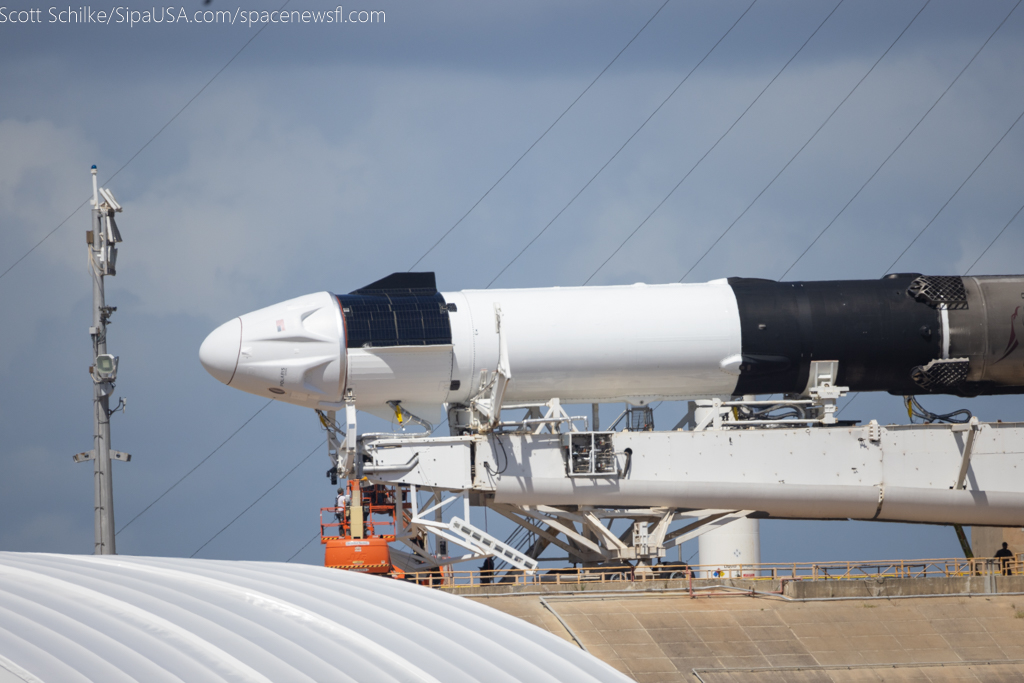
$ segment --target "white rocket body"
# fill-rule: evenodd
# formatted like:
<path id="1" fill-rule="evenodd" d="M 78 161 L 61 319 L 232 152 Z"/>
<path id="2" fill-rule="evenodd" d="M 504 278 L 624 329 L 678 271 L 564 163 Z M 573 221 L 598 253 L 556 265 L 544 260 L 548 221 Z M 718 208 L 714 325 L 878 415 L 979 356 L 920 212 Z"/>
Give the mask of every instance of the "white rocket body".
<path id="1" fill-rule="evenodd" d="M 218 380 L 242 390 L 311 408 L 340 408 L 345 388 L 352 388 L 357 408 L 389 419 L 394 413 L 388 401 L 400 401 L 404 409 L 436 424 L 443 403 L 465 403 L 497 367 L 499 348 L 497 317 L 500 311 L 512 378 L 505 392 L 505 402 L 545 401 L 557 395 L 565 403 L 629 402 L 640 405 L 656 400 L 729 396 L 736 384 L 740 365 L 740 327 L 735 295 L 725 280 L 708 283 L 461 291 L 441 294 L 448 305 L 451 334 L 451 344 L 347 347 L 344 318 L 338 298 L 326 292 L 301 297 L 241 316 L 213 332 L 200 350 L 204 364 Z"/>
<path id="2" fill-rule="evenodd" d="M 241 390 L 311 408 L 338 409 L 350 389 L 359 409 L 390 419 L 394 404 L 436 425 L 443 404 L 466 404 L 498 366 L 500 346 L 505 345 L 511 380 L 504 392 L 504 403 L 545 401 L 558 396 L 564 403 L 649 402 L 806 391 L 812 360 L 838 361 L 837 383 L 856 391 L 886 391 L 896 394 L 944 393 L 964 395 L 1024 393 L 1024 276 L 959 277 L 894 274 L 878 280 L 787 282 L 734 278 L 697 284 L 437 291 L 432 273 L 397 273 L 349 294 L 314 293 L 237 317 L 213 331 L 200 348 L 201 363 L 217 380 Z"/>

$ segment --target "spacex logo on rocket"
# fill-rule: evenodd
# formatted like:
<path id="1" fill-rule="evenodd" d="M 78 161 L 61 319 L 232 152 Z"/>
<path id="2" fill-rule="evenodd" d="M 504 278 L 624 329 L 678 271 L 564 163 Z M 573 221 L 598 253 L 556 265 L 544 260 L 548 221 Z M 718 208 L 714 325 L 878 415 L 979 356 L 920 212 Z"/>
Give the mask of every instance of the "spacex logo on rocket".
<path id="1" fill-rule="evenodd" d="M 390 419 L 395 404 L 436 424 L 443 404 L 465 404 L 499 363 L 499 326 L 479 323 L 500 314 L 511 379 L 504 394 L 506 402 L 546 401 L 556 396 L 566 403 L 628 402 L 639 405 L 655 400 L 683 400 L 757 394 L 801 394 L 807 387 L 812 360 L 838 360 L 838 383 L 855 391 L 884 391 L 899 395 L 937 393 L 965 396 L 1024 393 L 1024 362 L 1019 348 L 1020 294 L 1024 276 L 961 277 L 895 273 L 878 280 L 791 282 L 736 278 L 693 284 L 438 291 L 433 273 L 397 273 L 347 294 L 314 293 L 240 316 L 215 329 L 200 346 L 200 361 L 214 378 L 240 390 L 312 408 L 339 409 L 345 390 L 352 389 L 359 409 Z M 1003 312 L 1013 310 L 1008 343 Z"/>

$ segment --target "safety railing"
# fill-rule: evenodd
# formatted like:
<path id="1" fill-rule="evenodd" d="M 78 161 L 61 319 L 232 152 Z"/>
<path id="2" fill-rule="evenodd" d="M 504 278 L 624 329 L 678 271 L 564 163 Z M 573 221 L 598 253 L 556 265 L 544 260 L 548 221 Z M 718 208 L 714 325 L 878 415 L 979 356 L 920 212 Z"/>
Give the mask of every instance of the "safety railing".
<path id="1" fill-rule="evenodd" d="M 394 512 L 394 505 L 363 505 L 363 536 L 380 536 L 389 541 L 395 540 L 396 526 L 393 516 Z M 346 513 L 345 506 L 340 507 L 325 507 L 320 510 L 321 543 L 326 543 L 329 538 L 343 536 L 350 536 L 352 533 L 350 517 Z M 388 516 L 380 520 L 379 516 Z"/>
<path id="2" fill-rule="evenodd" d="M 571 585 L 586 584 L 588 588 L 601 584 L 621 585 L 625 582 L 641 582 L 660 581 L 683 588 L 700 579 L 744 579 L 750 581 L 793 581 L 931 578 L 952 578 L 970 576 L 1016 575 L 1024 573 L 1024 553 L 1011 558 L 946 558 L 857 562 L 848 561 L 735 565 L 688 565 L 684 563 L 657 564 L 650 567 L 616 566 L 558 568 L 541 568 L 531 573 L 517 569 L 505 570 L 447 570 L 442 578 L 435 572 L 405 573 L 401 578 L 433 586 L 543 585 Z"/>

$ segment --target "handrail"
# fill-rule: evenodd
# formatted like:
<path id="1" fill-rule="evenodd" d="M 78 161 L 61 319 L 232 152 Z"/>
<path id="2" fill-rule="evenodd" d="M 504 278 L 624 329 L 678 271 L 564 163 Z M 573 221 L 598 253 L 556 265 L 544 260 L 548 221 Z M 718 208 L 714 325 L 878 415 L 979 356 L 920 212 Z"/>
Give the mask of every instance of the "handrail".
<path id="1" fill-rule="evenodd" d="M 406 573 L 404 579 L 435 586 L 477 586 L 501 583 L 502 585 L 601 584 L 626 581 L 631 582 L 663 581 L 676 583 L 683 589 L 695 579 L 742 579 L 748 581 L 811 581 L 834 580 L 844 581 L 887 578 L 891 579 L 1013 575 L 1024 575 L 1024 554 L 1018 554 L 1011 560 L 1003 561 L 999 558 L 942 558 L 872 561 L 847 561 L 729 565 L 688 565 L 684 563 L 666 563 L 646 567 L 622 566 L 543 568 L 531 572 L 515 569 L 506 570 L 450 569 L 440 582 L 432 572 Z"/>

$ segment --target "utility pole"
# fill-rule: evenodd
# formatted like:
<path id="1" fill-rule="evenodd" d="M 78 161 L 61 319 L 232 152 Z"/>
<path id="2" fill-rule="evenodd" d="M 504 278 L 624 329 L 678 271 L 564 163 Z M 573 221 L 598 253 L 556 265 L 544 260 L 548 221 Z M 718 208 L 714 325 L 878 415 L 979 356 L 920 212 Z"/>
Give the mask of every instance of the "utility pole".
<path id="1" fill-rule="evenodd" d="M 95 165 L 91 168 L 93 190 L 91 228 L 86 234 L 87 238 L 90 272 L 93 282 L 93 324 L 89 330 L 92 339 L 94 363 L 89 369 L 94 385 L 94 446 L 92 450 L 74 455 L 74 462 L 94 461 L 95 531 L 94 555 L 116 555 L 111 463 L 112 458 L 128 462 L 132 456 L 110 449 L 110 416 L 119 409 L 123 410 L 125 402 L 122 398 L 114 409 L 110 410 L 109 401 L 117 374 L 118 358 L 107 353 L 106 328 L 110 317 L 117 307 L 108 307 L 105 302 L 104 277 L 116 275 L 117 243 L 122 241 L 113 215 L 122 209 L 108 189 L 97 187 L 97 170 Z"/>

